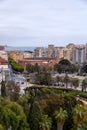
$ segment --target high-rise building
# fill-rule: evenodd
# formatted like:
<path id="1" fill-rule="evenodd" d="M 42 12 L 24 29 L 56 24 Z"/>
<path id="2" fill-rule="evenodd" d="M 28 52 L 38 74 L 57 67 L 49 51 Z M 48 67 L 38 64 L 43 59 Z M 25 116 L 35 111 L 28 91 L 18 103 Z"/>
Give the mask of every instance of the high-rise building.
<path id="1" fill-rule="evenodd" d="M 50 58 L 54 58 L 55 56 L 55 49 L 54 45 L 50 44 L 49 46 L 48 44 L 48 57 Z"/>
<path id="2" fill-rule="evenodd" d="M 34 53 L 34 57 L 42 57 L 42 49 L 44 48 L 40 47 L 36 47 L 38 48 L 35 48 Z"/>
<path id="3" fill-rule="evenodd" d="M 85 62 L 86 60 L 86 46 L 84 45 L 77 45 L 73 47 L 72 58 L 73 58 L 72 61 L 74 63 L 79 63 L 80 64 Z"/>
<path id="4" fill-rule="evenodd" d="M 37 58 L 47 57 L 48 53 L 47 55 L 47 48 L 41 47 L 37 47 L 36 49 L 35 47 L 34 53 L 34 57 Z"/>
<path id="5" fill-rule="evenodd" d="M 86 48 L 85 47 L 86 50 L 86 63 L 87 61 L 87 42 L 85 46 Z"/>

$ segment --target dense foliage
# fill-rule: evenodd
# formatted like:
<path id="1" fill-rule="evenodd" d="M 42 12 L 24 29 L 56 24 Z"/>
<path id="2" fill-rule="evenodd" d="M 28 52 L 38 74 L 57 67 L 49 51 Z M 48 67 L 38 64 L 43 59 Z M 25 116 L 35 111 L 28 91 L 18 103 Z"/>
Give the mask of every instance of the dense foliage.
<path id="1" fill-rule="evenodd" d="M 50 88 L 39 86 L 41 87 L 36 87 L 27 88 L 25 91 L 25 95 L 21 96 L 19 95 L 17 96 L 18 93 L 15 92 L 19 92 L 18 91 L 14 83 L 10 81 L 11 82 L 2 82 L 2 88 L 4 85 L 4 90 L 2 92 L 2 97 L 4 98 L 0 98 L 0 129 L 2 130 L 6 130 L 10 128 L 12 129 L 10 130 L 48 130 L 57 130 L 57 126 L 59 129 L 60 127 L 64 130 L 74 130 L 78 128 L 85 130 L 87 124 L 86 113 L 87 112 L 83 105 L 78 101 L 76 99 L 77 95 L 79 94 L 80 97 L 84 97 L 87 98 L 87 93 L 82 92 L 80 91 L 63 88 L 60 89 L 56 88 Z M 77 125 L 80 121 L 78 120 L 79 112 L 81 113 L 82 111 L 81 124 Z M 80 111 L 78 106 L 81 106 Z M 14 88 L 14 93 L 12 93 L 12 91 Z M 78 109 L 78 113 L 76 113 L 77 111 Z"/>
<path id="2" fill-rule="evenodd" d="M 78 67 L 76 65 L 69 63 L 71 62 L 66 59 L 61 59 L 59 63 L 54 66 L 54 69 L 58 71 L 59 73 L 63 73 L 68 72 L 69 73 L 73 73 L 78 71 Z"/>
<path id="3" fill-rule="evenodd" d="M 22 66 L 12 59 L 9 59 L 10 64 L 12 67 L 12 69 L 18 72 L 23 72 L 24 70 L 23 66 Z"/>
<path id="4" fill-rule="evenodd" d="M 42 69 L 41 68 L 37 63 L 34 65 L 30 64 L 26 64 L 26 71 L 29 73 L 38 72 Z"/>
<path id="5" fill-rule="evenodd" d="M 84 63 L 81 67 L 81 72 L 83 73 L 87 73 L 87 63 Z"/>
<path id="6" fill-rule="evenodd" d="M 11 100 L 5 100 L 7 99 L 0 98 L 0 129 L 3 130 L 9 130 L 7 129 L 11 128 L 11 130 L 27 130 L 28 125 L 26 120 L 26 116 L 25 115 L 22 107 L 16 103 L 14 102 L 9 101 Z"/>
<path id="7" fill-rule="evenodd" d="M 15 81 L 2 81 L 1 84 L 1 95 L 2 97 L 6 97 L 10 99 L 12 101 L 17 101 L 19 97 L 20 87 L 13 82 Z"/>
<path id="8" fill-rule="evenodd" d="M 36 74 L 36 83 L 43 85 L 49 85 L 51 82 L 51 76 L 50 72 L 44 71 L 45 72 L 40 72 Z"/>

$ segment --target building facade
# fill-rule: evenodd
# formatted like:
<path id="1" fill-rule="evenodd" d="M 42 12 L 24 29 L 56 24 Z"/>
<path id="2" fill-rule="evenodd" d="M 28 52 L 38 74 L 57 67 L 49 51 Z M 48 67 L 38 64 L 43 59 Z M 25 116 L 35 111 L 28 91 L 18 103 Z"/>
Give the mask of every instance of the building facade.
<path id="1" fill-rule="evenodd" d="M 8 51 L 8 56 L 13 59 L 17 62 L 19 62 L 17 61 L 24 58 L 23 52 L 17 51 Z"/>
<path id="2" fill-rule="evenodd" d="M 29 58 L 33 58 L 34 56 L 33 52 L 25 51 L 24 53 L 23 51 L 24 59 Z"/>
<path id="3" fill-rule="evenodd" d="M 25 64 L 30 64 L 35 65 L 36 63 L 40 66 L 42 67 L 49 68 L 53 69 L 55 64 L 59 62 L 55 59 L 57 58 L 29 58 L 27 59 L 19 60 L 18 63 L 25 67 L 27 65 Z"/>
<path id="4" fill-rule="evenodd" d="M 84 45 L 78 45 L 74 46 L 72 54 L 73 59 L 72 60 L 73 63 L 79 63 L 80 64 L 85 62 L 86 60 L 86 46 Z"/>

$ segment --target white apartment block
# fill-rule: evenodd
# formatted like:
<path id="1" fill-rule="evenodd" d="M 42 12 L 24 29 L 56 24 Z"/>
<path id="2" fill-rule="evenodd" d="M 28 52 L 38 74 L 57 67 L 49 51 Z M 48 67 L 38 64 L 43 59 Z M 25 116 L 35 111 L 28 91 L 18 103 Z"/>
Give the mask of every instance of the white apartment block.
<path id="1" fill-rule="evenodd" d="M 75 63 L 79 63 L 80 64 L 85 62 L 86 60 L 86 46 L 84 45 L 77 45 L 75 46 L 74 46 L 72 54 L 72 62 Z"/>
<path id="2" fill-rule="evenodd" d="M 8 56 L 6 51 L 0 51 L 0 57 L 6 60 L 8 60 Z"/>
<path id="3" fill-rule="evenodd" d="M 33 58 L 34 54 L 33 56 L 33 52 L 32 52 L 27 51 L 23 52 L 24 59 L 29 58 Z"/>
<path id="4" fill-rule="evenodd" d="M 57 58 L 59 54 L 59 47 L 54 47 L 54 45 L 48 45 L 48 48 L 41 47 L 37 47 L 34 51 L 34 57 L 41 58 L 47 57 L 48 58 Z"/>
<path id="5" fill-rule="evenodd" d="M 34 57 L 38 58 L 43 57 L 44 49 L 43 47 L 37 47 L 36 49 L 35 47 L 34 53 Z"/>

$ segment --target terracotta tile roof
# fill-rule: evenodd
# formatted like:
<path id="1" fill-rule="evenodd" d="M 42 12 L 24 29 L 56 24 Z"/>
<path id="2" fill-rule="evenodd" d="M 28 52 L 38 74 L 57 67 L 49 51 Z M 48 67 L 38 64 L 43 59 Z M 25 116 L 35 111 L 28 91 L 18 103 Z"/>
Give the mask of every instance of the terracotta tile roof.
<path id="1" fill-rule="evenodd" d="M 0 64 L 4 64 L 5 62 L 5 64 L 9 62 L 1 57 L 0 58 Z"/>

